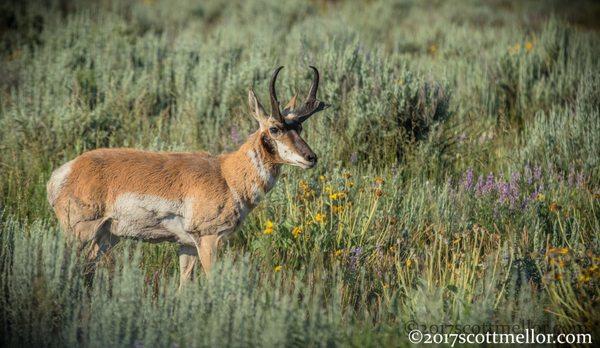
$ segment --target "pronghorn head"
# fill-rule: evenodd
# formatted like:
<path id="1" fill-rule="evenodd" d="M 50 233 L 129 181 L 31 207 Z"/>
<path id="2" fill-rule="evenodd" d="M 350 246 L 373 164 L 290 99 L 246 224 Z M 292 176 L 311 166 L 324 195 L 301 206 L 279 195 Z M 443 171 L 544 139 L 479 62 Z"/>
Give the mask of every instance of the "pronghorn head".
<path id="1" fill-rule="evenodd" d="M 269 86 L 271 106 L 271 115 L 267 114 L 253 91 L 249 90 L 249 104 L 254 116 L 259 123 L 261 143 L 272 156 L 275 163 L 296 165 L 306 169 L 314 167 L 317 161 L 316 155 L 301 136 L 302 123 L 315 113 L 323 110 L 330 105 L 316 99 L 319 80 L 319 72 L 315 67 L 310 66 L 314 73 L 313 81 L 308 95 L 302 105 L 297 108 L 295 95 L 281 112 L 275 89 L 275 84 L 279 71 L 284 67 L 282 66 L 274 70 Z"/>

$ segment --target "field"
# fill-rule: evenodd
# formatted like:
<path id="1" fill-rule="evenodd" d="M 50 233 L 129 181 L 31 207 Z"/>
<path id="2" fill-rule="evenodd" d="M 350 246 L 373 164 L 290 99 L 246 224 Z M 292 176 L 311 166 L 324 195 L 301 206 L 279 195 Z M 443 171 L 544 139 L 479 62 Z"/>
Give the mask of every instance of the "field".
<path id="1" fill-rule="evenodd" d="M 408 332 L 415 327 L 427 332 L 470 332 L 464 324 L 499 332 L 507 326 L 536 327 L 538 332 L 591 333 L 595 343 L 600 337 L 600 29 L 600 5 L 594 2 L 373 0 L 369 1 L 300 0 L 204 1 L 54 1 L 0 4 L 0 346 L 408 346 Z M 247 92 L 252 86 L 263 101 L 268 100 L 267 82 L 274 67 L 285 64 L 278 83 L 280 100 L 308 92 L 311 64 L 321 69 L 319 97 L 333 106 L 305 122 L 305 138 L 320 159 L 312 171 L 286 166 L 277 184 L 221 251 L 216 270 L 178 293 L 177 246 L 123 241 L 102 259 L 93 279 L 86 277 L 84 258 L 62 233 L 46 199 L 45 185 L 53 169 L 85 151 L 101 147 L 131 147 L 156 150 L 225 152 L 235 149 L 257 127 L 247 107 Z"/>

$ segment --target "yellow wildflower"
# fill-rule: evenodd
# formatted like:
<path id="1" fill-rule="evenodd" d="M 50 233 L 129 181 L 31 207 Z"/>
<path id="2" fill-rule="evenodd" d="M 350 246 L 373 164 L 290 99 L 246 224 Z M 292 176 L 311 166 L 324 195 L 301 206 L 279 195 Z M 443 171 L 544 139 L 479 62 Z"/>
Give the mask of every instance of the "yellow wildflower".
<path id="1" fill-rule="evenodd" d="M 331 185 L 327 185 L 326 187 L 325 185 L 324 191 L 328 193 L 334 192 L 333 191 L 333 189 Z"/>
<path id="2" fill-rule="evenodd" d="M 338 214 L 342 212 L 344 210 L 344 206 L 342 205 L 333 205 L 332 208 L 332 212 L 334 213 L 338 213 Z"/>
<path id="3" fill-rule="evenodd" d="M 555 248 L 551 247 L 548 251 L 548 254 L 555 255 L 564 255 L 569 253 L 569 248 L 565 247 L 561 248 Z"/>
<path id="4" fill-rule="evenodd" d="M 378 185 L 382 185 L 385 181 L 382 177 L 378 176 L 375 179 L 375 183 Z"/>
<path id="5" fill-rule="evenodd" d="M 278 265 L 274 267 L 274 271 L 277 272 L 279 272 L 284 268 L 280 265 Z"/>
<path id="6" fill-rule="evenodd" d="M 411 259 L 407 259 L 405 262 L 407 268 L 410 268 L 413 262 Z"/>
<path id="7" fill-rule="evenodd" d="M 352 181 L 347 181 L 346 183 L 346 187 L 347 186 L 350 188 L 354 187 L 354 182 Z"/>
<path id="8" fill-rule="evenodd" d="M 581 274 L 578 278 L 579 282 L 584 283 L 586 283 L 590 281 L 591 280 L 591 276 L 588 274 Z"/>
<path id="9" fill-rule="evenodd" d="M 308 185 L 307 181 L 306 181 L 302 179 L 303 180 L 300 180 L 298 184 L 300 188 L 304 189 L 304 190 L 308 189 L 309 185 Z"/>
<path id="10" fill-rule="evenodd" d="M 437 45 L 435 44 L 431 44 L 428 49 L 428 50 L 431 55 L 435 55 L 435 54 L 437 51 Z"/>
<path id="11" fill-rule="evenodd" d="M 339 257 L 341 254 L 342 256 L 343 250 L 344 249 L 337 249 L 334 253 L 334 255 L 335 257 Z"/>
<path id="12" fill-rule="evenodd" d="M 527 53 L 531 52 L 531 51 L 533 48 L 533 43 L 529 41 L 527 41 L 524 46 L 524 47 L 527 52 Z"/>
<path id="13" fill-rule="evenodd" d="M 552 212 L 557 212 L 560 208 L 556 202 L 552 202 L 549 206 L 549 210 Z"/>
<path id="14" fill-rule="evenodd" d="M 545 199 L 545 195 L 541 193 L 538 193 L 536 196 L 536 200 L 540 202 L 543 202 Z"/>
<path id="15" fill-rule="evenodd" d="M 319 223 L 324 223 L 325 221 L 325 216 L 326 218 L 325 214 L 319 213 L 318 212 L 315 216 L 315 221 Z"/>
<path id="16" fill-rule="evenodd" d="M 296 238 L 298 238 L 301 233 L 303 232 L 301 228 L 297 226 L 292 229 L 292 235 Z"/>
<path id="17" fill-rule="evenodd" d="M 320 181 L 325 181 L 326 180 L 326 176 L 324 175 L 320 175 L 319 178 Z"/>
<path id="18" fill-rule="evenodd" d="M 331 200 L 335 200 L 342 199 L 345 197 L 345 193 L 343 192 L 337 192 L 335 193 L 330 193 L 329 197 Z"/>
<path id="19" fill-rule="evenodd" d="M 272 221 L 271 220 L 267 220 L 265 224 L 265 228 L 263 232 L 264 234 L 268 235 L 272 234 L 274 227 L 274 225 Z"/>

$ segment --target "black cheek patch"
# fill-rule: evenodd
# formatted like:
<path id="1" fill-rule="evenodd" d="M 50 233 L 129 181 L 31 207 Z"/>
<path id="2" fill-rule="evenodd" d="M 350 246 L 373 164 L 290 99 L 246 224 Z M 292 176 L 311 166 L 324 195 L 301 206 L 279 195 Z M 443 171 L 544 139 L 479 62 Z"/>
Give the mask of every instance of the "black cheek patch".
<path id="1" fill-rule="evenodd" d="M 274 154 L 275 152 L 275 147 L 273 143 L 273 140 L 265 134 L 264 133 L 261 137 L 261 142 L 263 146 L 269 154 Z"/>

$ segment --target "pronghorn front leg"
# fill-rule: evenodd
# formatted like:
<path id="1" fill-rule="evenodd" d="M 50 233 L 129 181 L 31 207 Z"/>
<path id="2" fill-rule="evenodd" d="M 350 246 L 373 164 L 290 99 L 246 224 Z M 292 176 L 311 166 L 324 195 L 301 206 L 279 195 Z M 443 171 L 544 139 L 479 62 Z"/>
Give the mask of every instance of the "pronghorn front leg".
<path id="1" fill-rule="evenodd" d="M 219 237 L 218 235 L 207 235 L 199 238 L 197 243 L 198 247 L 198 253 L 202 267 L 205 273 L 208 274 L 212 267 L 213 262 L 216 260 Z"/>
<path id="2" fill-rule="evenodd" d="M 193 279 L 194 269 L 198 259 L 197 248 L 188 246 L 181 245 L 179 249 L 180 276 L 180 283 L 179 290 L 181 290 L 186 283 Z"/>

